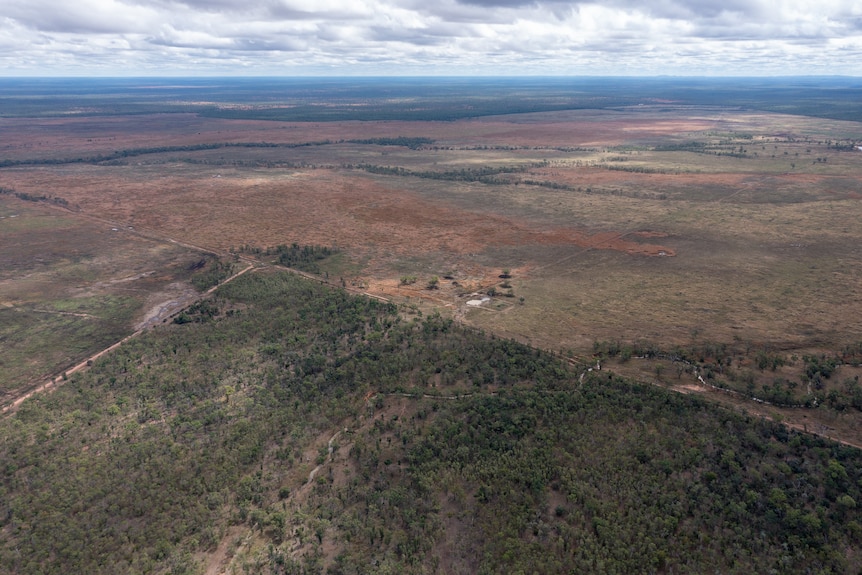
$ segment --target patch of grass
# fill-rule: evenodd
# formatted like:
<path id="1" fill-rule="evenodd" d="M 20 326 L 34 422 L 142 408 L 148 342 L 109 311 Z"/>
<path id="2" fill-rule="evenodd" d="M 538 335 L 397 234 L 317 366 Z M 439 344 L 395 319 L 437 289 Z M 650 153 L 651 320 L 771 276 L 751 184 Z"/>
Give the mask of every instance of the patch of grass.
<path id="1" fill-rule="evenodd" d="M 48 207 L 0 195 L 0 214 L 18 214 L 17 218 L 0 219 L 0 231 L 3 235 L 4 247 L 0 252 L 0 328 L 1 351 L 0 388 L 7 393 L 23 388 L 74 363 L 132 333 L 136 319 L 153 299 L 169 299 L 168 286 L 186 280 L 188 264 L 201 256 L 181 247 L 151 240 L 126 232 L 116 231 L 73 214 L 62 213 Z"/>
<path id="2" fill-rule="evenodd" d="M 338 251 L 318 263 L 319 270 L 321 275 L 327 275 L 331 278 L 353 275 L 359 273 L 362 267 L 359 263 L 352 260 L 346 252 L 342 251 Z"/>
<path id="3" fill-rule="evenodd" d="M 0 391 L 9 393 L 72 365 L 83 358 L 108 346 L 129 333 L 132 320 L 141 303 L 134 298 L 117 296 L 102 296 L 75 300 L 59 300 L 42 303 L 47 305 L 10 308 L 0 308 L 0 339 L 4 343 L 0 373 Z"/>

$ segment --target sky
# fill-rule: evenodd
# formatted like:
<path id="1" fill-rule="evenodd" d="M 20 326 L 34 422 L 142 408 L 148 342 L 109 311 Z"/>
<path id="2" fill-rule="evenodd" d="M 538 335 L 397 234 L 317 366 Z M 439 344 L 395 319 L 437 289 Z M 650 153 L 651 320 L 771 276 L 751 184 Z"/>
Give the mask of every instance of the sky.
<path id="1" fill-rule="evenodd" d="M 831 75 L 862 76 L 862 0 L 608 0 L 601 2 L 548 0 L 5 0 L 0 3 L 0 76 L 297 76 L 500 75 L 721 76 Z"/>

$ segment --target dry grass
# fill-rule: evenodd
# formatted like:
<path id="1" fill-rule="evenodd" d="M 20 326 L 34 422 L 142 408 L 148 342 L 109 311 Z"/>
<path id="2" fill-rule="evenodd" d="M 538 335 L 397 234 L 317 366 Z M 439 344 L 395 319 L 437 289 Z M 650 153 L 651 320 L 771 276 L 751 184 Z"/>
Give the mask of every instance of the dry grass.
<path id="1" fill-rule="evenodd" d="M 559 112 L 453 122 L 351 122 L 316 124 L 214 120 L 172 116 L 24 121 L 3 119 L 8 157 L 67 157 L 134 147 L 229 142 L 299 143 L 402 136 L 433 137 L 437 149 L 412 150 L 400 147 L 342 143 L 294 148 L 233 148 L 136 156 L 122 165 L 73 164 L 6 169 L 0 172 L 0 184 L 27 193 L 61 196 L 82 211 L 137 229 L 214 249 L 296 243 L 336 246 L 344 251 L 337 270 L 349 283 L 400 301 L 422 301 L 463 317 L 465 321 L 550 348 L 587 352 L 595 339 L 644 339 L 681 345 L 706 332 L 716 341 L 747 340 L 829 350 L 862 334 L 862 247 L 861 154 L 830 149 L 825 142 L 853 134 L 855 123 L 743 112 L 648 107 L 636 110 Z M 508 176 L 509 185 L 368 174 L 338 166 L 363 163 L 436 171 L 530 164 L 546 160 L 549 165 Z M 465 294 L 495 286 L 502 268 L 517 269 L 512 285 L 516 296 L 489 310 L 467 310 Z M 747 158 L 652 150 L 652 146 L 695 141 L 746 150 Z M 452 275 L 437 291 L 421 289 L 432 275 Z M 399 277 L 417 275 L 417 286 L 400 286 Z M 272 165 L 314 165 L 320 167 L 248 167 L 254 162 Z M 607 166 L 648 169 L 654 173 L 608 170 Z M 527 180 L 557 183 L 559 188 L 523 184 Z M 30 289 L 22 278 L 16 289 Z"/>
<path id="2" fill-rule="evenodd" d="M 130 333 L 151 305 L 170 297 L 179 290 L 190 273 L 185 268 L 201 256 L 181 247 L 143 238 L 126 229 L 117 228 L 43 205 L 0 195 L 0 233 L 4 242 L 0 254 L 0 336 L 4 342 L 0 360 L 0 393 L 6 394 L 33 384 L 43 378 L 59 371 Z"/>

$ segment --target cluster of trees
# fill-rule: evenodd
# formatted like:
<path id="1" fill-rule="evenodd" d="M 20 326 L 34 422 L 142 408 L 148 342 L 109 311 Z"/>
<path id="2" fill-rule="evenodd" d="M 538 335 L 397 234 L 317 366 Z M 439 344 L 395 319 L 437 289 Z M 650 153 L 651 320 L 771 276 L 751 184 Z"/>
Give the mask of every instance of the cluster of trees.
<path id="1" fill-rule="evenodd" d="M 663 168 L 656 168 L 648 166 L 625 166 L 610 164 L 598 164 L 598 167 L 612 171 L 618 171 L 634 173 L 659 174 L 678 174 L 680 170 L 670 170 Z"/>
<path id="2" fill-rule="evenodd" d="M 402 146 L 413 150 L 417 150 L 433 144 L 435 140 L 425 137 L 413 137 L 400 136 L 396 137 L 383 137 L 364 139 L 357 139 L 347 140 L 348 143 L 389 146 Z"/>
<path id="3" fill-rule="evenodd" d="M 854 344 L 848 344 L 843 347 L 840 353 L 840 358 L 841 362 L 854 366 L 858 366 L 862 365 L 862 340 Z"/>
<path id="4" fill-rule="evenodd" d="M 584 147 L 560 146 L 547 145 L 539 146 L 515 145 L 469 145 L 467 146 L 431 146 L 431 149 L 438 150 L 479 150 L 483 151 L 494 150 L 512 151 L 519 150 L 544 150 L 566 152 L 596 152 L 605 150 L 600 148 Z"/>
<path id="5" fill-rule="evenodd" d="M 269 248 L 258 248 L 247 246 L 240 248 L 241 252 L 268 257 L 277 256 L 275 261 L 281 265 L 310 273 L 320 274 L 319 262 L 339 253 L 338 249 L 324 246 L 310 245 L 301 245 L 295 242 L 290 245 L 283 244 Z"/>
<path id="6" fill-rule="evenodd" d="M 540 180 L 523 179 L 520 183 L 526 185 L 531 185 L 540 187 L 544 187 L 557 190 L 564 190 L 573 191 L 576 189 L 569 185 L 554 181 Z"/>
<path id="7" fill-rule="evenodd" d="M 697 400 L 593 374 L 577 390 L 555 381 L 529 388 L 507 387 L 495 395 L 481 394 L 446 402 L 422 399 L 410 416 L 380 417 L 371 429 L 355 437 L 350 454 L 351 475 L 347 482 L 322 481 L 306 511 L 326 517 L 323 537 L 343 547 L 329 573 L 362 573 L 371 565 L 394 572 L 545 573 L 597 572 L 606 573 L 657 572 L 853 572 L 859 565 L 841 549 L 862 537 L 856 503 L 859 498 L 859 451 L 789 432 L 782 426 L 732 413 Z"/>
<path id="8" fill-rule="evenodd" d="M 236 263 L 222 259 L 206 258 L 194 265 L 196 273 L 191 278 L 191 283 L 197 290 L 202 292 L 222 282 L 236 272 Z"/>
<path id="9" fill-rule="evenodd" d="M 69 203 L 66 199 L 54 196 L 49 196 L 45 194 L 39 195 L 32 194 L 25 192 L 19 192 L 13 189 L 4 187 L 0 187 L 0 194 L 12 196 L 25 201 L 38 202 L 45 202 L 68 208 Z"/>
<path id="10" fill-rule="evenodd" d="M 209 321 L 219 315 L 221 311 L 218 303 L 209 299 L 205 299 L 191 305 L 180 313 L 174 318 L 173 323 L 178 324 L 182 324 L 194 322 L 200 323 Z"/>
<path id="11" fill-rule="evenodd" d="M 662 144 L 653 148 L 655 151 L 666 152 L 685 151 L 694 153 L 741 158 L 747 158 L 751 157 L 745 147 L 738 144 L 737 140 L 741 139 L 751 141 L 754 136 L 746 134 L 732 134 L 733 140 L 724 140 L 717 142 L 692 141 L 677 143 Z"/>
<path id="12" fill-rule="evenodd" d="M 96 363 L 85 373 L 72 374 L 64 387 L 26 402 L 14 415 L 0 421 L 0 558 L 0 573 L 129 573 L 198 572 L 189 559 L 193 553 L 214 548 L 231 522 L 250 520 L 255 509 L 265 508 L 263 496 L 277 490 L 309 436 L 345 416 L 347 389 L 333 389 L 346 378 L 325 378 L 337 360 L 363 348 L 368 333 L 396 322 L 395 308 L 370 299 L 353 297 L 286 274 L 249 274 L 219 289 L 217 298 L 189 315 L 211 314 L 211 320 L 168 326 L 131 341 Z M 278 469 L 258 477 L 262 462 L 279 461 Z"/>
<path id="13" fill-rule="evenodd" d="M 828 146 L 833 149 L 841 151 L 854 151 L 859 144 L 854 140 L 848 140 L 844 141 L 829 141 Z"/>
<path id="14" fill-rule="evenodd" d="M 157 154 L 206 151 L 230 148 L 283 148 L 290 149 L 304 147 L 329 145 L 334 142 L 330 140 L 293 143 L 247 142 L 228 142 L 182 145 L 150 147 L 135 148 L 120 150 L 114 152 L 73 158 L 44 158 L 15 160 L 9 159 L 0 161 L 0 168 L 28 165 L 59 165 L 77 163 L 101 163 L 114 162 L 138 156 Z"/>
<path id="15" fill-rule="evenodd" d="M 614 341 L 595 341 L 593 347 L 594 354 L 599 357 L 617 357 L 624 362 L 634 357 L 672 361 L 677 366 L 676 374 L 699 372 L 710 384 L 779 406 L 812 408 L 823 406 L 843 411 L 849 407 L 862 411 L 862 390 L 857 377 L 833 377 L 843 365 L 859 366 L 862 343 L 847 345 L 838 353 L 795 356 L 787 356 L 769 349 L 759 349 L 751 343 L 737 342 L 733 344 L 704 342 L 699 344 L 667 350 L 652 342 L 640 341 L 629 343 Z"/>
<path id="16" fill-rule="evenodd" d="M 372 99 L 363 100 L 362 105 L 358 106 L 353 103 L 329 102 L 318 104 L 303 104 L 287 107 L 216 108 L 198 111 L 200 115 L 217 118 L 313 122 L 344 121 L 386 121 L 391 120 L 414 121 L 451 121 L 482 116 L 540 112 L 631 105 L 637 99 L 606 95 L 587 98 L 573 97 L 563 102 L 556 98 L 528 98 L 518 95 L 476 99 L 471 88 L 469 96 L 449 94 L 442 98 L 434 97 L 428 98 L 426 94 L 416 95 L 425 102 L 418 106 L 414 100 L 409 103 L 377 103 Z"/>

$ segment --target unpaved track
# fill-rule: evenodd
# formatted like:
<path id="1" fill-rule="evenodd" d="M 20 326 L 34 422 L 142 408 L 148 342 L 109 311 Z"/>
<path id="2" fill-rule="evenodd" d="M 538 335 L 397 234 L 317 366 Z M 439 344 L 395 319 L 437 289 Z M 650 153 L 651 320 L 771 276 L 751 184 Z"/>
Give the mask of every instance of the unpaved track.
<path id="1" fill-rule="evenodd" d="M 12 401 L 4 406 L 0 412 L 4 415 L 14 411 L 25 401 L 36 394 L 52 390 L 65 382 L 68 376 L 85 368 L 104 355 L 119 347 L 129 340 L 137 337 L 156 324 L 149 324 L 137 330 L 106 348 L 92 355 L 45 382 L 27 390 L 23 390 L 13 397 Z M 218 285 L 211 288 L 201 294 L 193 301 L 188 302 L 185 307 L 213 293 L 217 288 L 230 282 L 255 268 L 254 264 L 249 264 L 248 266 L 226 279 Z"/>
<path id="2" fill-rule="evenodd" d="M 328 440 L 327 455 L 328 461 L 331 461 L 332 458 L 333 448 L 332 446 L 335 439 L 340 435 L 342 431 L 338 431 Z M 307 485 L 311 484 L 314 478 L 324 464 L 320 464 L 315 467 L 309 474 L 306 484 Z"/>
<path id="3" fill-rule="evenodd" d="M 2 413 L 6 414 L 18 408 L 24 401 L 37 394 L 48 391 L 63 384 L 67 376 L 81 370 L 93 361 L 115 349 L 127 341 L 141 334 L 146 330 L 141 329 L 136 331 L 117 342 L 93 355 L 46 382 L 23 392 L 16 396 L 13 401 L 2 408 Z"/>

